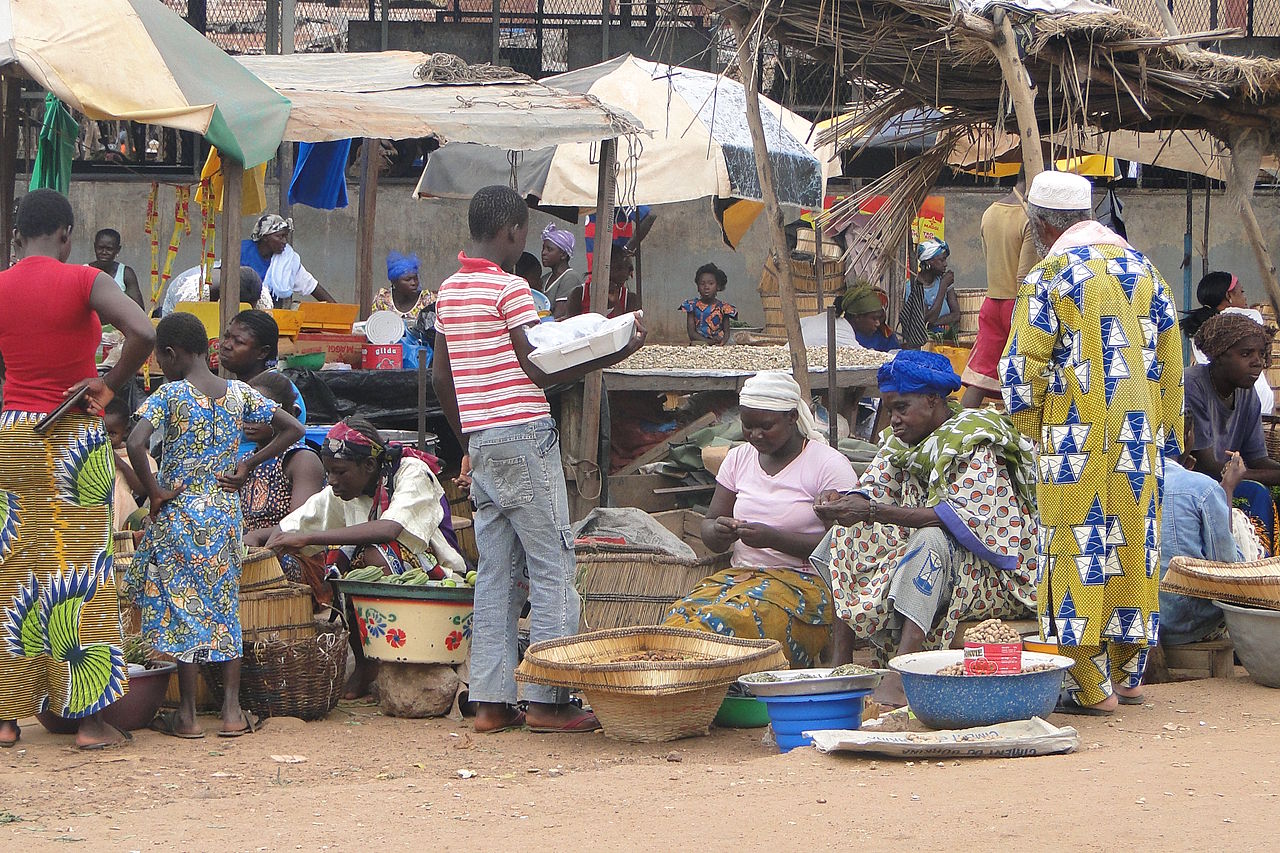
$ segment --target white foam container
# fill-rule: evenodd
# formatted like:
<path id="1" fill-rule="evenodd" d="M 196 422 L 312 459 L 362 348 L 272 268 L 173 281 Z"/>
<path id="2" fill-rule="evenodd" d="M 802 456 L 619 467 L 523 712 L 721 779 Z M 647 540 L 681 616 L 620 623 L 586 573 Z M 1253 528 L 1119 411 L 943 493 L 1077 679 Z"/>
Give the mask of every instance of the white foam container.
<path id="1" fill-rule="evenodd" d="M 551 347 L 534 349 L 529 357 L 533 364 L 546 373 L 555 373 L 599 358 L 617 353 L 624 349 L 635 332 L 635 313 L 629 313 L 605 322 L 595 334 Z"/>

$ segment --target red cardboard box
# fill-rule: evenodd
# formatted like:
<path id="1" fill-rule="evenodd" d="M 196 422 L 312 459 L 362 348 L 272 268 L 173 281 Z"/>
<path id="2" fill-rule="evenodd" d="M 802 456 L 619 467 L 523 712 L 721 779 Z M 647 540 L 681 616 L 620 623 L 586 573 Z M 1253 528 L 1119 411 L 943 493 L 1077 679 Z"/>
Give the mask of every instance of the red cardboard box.
<path id="1" fill-rule="evenodd" d="M 324 333 L 300 333 L 296 339 L 295 352 L 302 353 L 322 351 L 326 353 L 326 363 L 345 362 L 358 369 L 361 365 L 363 356 L 363 347 L 367 342 L 364 336 Z"/>
<path id="2" fill-rule="evenodd" d="M 1021 672 L 1022 643 L 975 644 L 966 642 L 964 649 L 964 666 L 966 675 L 1006 675 L 1017 674 Z"/>
<path id="3" fill-rule="evenodd" d="M 403 350 L 401 344 L 379 345 L 364 343 L 362 350 L 362 368 L 370 370 L 400 370 L 403 366 Z"/>

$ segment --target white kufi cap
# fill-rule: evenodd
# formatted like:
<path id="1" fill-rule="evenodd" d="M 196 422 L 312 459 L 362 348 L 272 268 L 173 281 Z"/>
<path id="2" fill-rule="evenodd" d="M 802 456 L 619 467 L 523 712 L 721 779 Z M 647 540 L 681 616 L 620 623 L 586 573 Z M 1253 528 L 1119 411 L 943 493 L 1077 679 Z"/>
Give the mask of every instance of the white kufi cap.
<path id="1" fill-rule="evenodd" d="M 1027 195 L 1027 203 L 1050 210 L 1087 211 L 1092 210 L 1092 186 L 1088 179 L 1072 173 L 1053 171 L 1045 171 L 1036 175 L 1032 182 Z"/>

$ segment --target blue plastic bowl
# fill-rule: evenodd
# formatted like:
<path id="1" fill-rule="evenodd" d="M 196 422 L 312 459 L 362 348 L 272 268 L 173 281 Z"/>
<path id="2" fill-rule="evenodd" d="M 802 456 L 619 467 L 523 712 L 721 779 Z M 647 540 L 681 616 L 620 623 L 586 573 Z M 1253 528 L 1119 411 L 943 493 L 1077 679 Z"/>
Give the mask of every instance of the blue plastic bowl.
<path id="1" fill-rule="evenodd" d="M 313 444 L 318 448 L 323 447 L 325 439 L 329 430 L 332 429 L 332 425 L 319 425 L 317 426 L 305 426 L 304 440 Z"/>
<path id="2" fill-rule="evenodd" d="M 889 662 L 889 667 L 900 674 L 910 708 L 922 723 L 932 729 L 961 729 L 1047 716 L 1053 712 L 1062 686 L 1064 673 L 1074 662 L 1065 656 L 1023 652 L 1023 666 L 1045 663 L 1055 663 L 1056 669 L 1014 675 L 962 676 L 937 675 L 938 670 L 963 660 L 963 649 L 920 652 L 896 657 Z"/>
<path id="3" fill-rule="evenodd" d="M 855 730 L 860 728 L 864 697 L 870 695 L 870 690 L 798 696 L 777 696 L 759 697 L 766 704 L 775 739 L 781 752 L 787 752 L 794 748 L 812 744 L 812 739 L 804 735 L 804 731 L 831 730 Z"/>

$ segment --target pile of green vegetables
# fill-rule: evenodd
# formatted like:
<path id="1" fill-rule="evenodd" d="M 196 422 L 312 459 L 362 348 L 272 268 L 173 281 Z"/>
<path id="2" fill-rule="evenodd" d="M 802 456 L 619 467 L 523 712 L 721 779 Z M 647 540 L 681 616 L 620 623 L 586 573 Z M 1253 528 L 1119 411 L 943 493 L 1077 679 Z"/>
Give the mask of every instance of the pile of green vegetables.
<path id="1" fill-rule="evenodd" d="M 413 568 L 399 575 L 385 574 L 382 568 L 377 566 L 369 566 L 350 570 L 343 576 L 343 580 L 370 583 L 382 583 L 409 586 L 443 587 L 447 588 L 474 587 L 477 574 L 475 570 L 469 571 L 463 580 L 455 578 L 434 579 L 425 571 L 419 568 Z"/>

